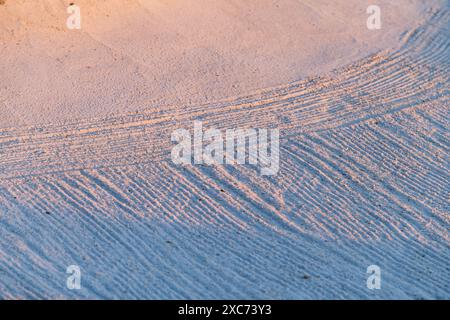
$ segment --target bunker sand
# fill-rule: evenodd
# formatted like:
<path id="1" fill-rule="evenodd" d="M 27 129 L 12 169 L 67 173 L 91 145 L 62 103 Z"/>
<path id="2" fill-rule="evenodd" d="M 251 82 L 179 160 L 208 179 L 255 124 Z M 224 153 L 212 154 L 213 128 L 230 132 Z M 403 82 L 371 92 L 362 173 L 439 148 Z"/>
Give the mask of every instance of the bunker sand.
<path id="1" fill-rule="evenodd" d="M 8 123 L 0 132 L 0 293 L 3 298 L 168 298 L 224 299 L 380 298 L 450 298 L 448 187 L 449 42 L 448 29 L 450 16 L 448 8 L 437 4 L 424 11 L 415 28 L 402 33 L 397 44 L 329 71 L 242 94 L 203 103 L 141 108 L 133 112 L 124 110 L 87 117 L 62 117 L 57 121 L 24 120 L 29 124 Z M 255 166 L 178 166 L 171 161 L 170 133 L 179 128 L 190 128 L 195 120 L 201 120 L 205 127 L 228 128 L 263 128 L 276 127 L 280 129 L 280 170 L 276 176 L 261 176 Z M 367 290 L 365 269 L 374 263 L 382 269 L 382 290 Z M 81 291 L 65 289 L 67 265 L 78 264 L 82 272 Z"/>

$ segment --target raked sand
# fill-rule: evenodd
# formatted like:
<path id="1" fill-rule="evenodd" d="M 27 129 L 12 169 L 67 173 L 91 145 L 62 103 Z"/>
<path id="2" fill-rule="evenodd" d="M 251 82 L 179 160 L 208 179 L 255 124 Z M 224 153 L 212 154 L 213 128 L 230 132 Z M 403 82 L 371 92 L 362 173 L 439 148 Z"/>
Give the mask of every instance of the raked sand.
<path id="1" fill-rule="evenodd" d="M 301 299 L 316 298 L 423 299 L 450 298 L 449 173 L 449 10 L 447 1 L 377 1 L 382 10 L 382 30 L 368 31 L 366 25 L 368 1 L 114 1 L 76 1 L 82 11 L 82 30 L 66 30 L 66 1 L 7 1 L 0 9 L 0 298 L 108 298 Z M 280 128 L 280 172 L 273 176 L 261 176 L 254 166 L 176 166 L 171 160 L 171 133 L 178 128 L 192 128 L 193 120 L 201 120 L 206 128 Z M 81 290 L 68 290 L 66 267 L 77 264 L 82 270 Z M 382 272 L 381 290 L 369 290 L 366 285 L 368 265 L 378 265 Z"/>

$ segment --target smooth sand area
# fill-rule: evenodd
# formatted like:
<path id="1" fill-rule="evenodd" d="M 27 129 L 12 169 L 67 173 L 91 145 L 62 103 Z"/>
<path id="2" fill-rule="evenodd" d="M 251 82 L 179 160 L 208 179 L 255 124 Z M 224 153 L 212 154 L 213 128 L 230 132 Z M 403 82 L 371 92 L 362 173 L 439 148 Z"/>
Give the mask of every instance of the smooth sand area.
<path id="1" fill-rule="evenodd" d="M 156 110 L 168 105 L 185 106 L 245 95 L 261 89 L 281 85 L 310 76 L 322 74 L 376 52 L 398 46 L 402 35 L 421 22 L 425 2 L 416 0 L 376 1 L 382 10 L 382 30 L 368 30 L 366 26 L 368 1 L 354 0 L 290 0 L 278 1 L 268 0 L 248 1 L 174 0 L 106 1 L 80 0 L 75 3 L 81 8 L 82 30 L 67 30 L 66 25 L 68 1 L 51 0 L 39 1 L 11 0 L 0 6 L 0 105 L 0 127 L 35 124 L 151 109 Z"/>

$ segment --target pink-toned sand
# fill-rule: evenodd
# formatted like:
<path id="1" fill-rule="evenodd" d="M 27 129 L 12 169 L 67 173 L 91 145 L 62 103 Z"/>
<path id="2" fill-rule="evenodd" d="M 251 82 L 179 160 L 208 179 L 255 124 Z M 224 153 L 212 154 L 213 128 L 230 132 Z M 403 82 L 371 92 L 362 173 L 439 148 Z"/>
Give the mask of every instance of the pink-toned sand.
<path id="1" fill-rule="evenodd" d="M 7 2 L 0 10 L 0 73 L 2 77 L 0 88 L 0 127 L 46 123 L 74 118 L 79 119 L 108 114 L 117 114 L 147 109 L 161 109 L 168 105 L 185 105 L 203 103 L 247 94 L 257 90 L 284 84 L 329 71 L 398 44 L 401 33 L 410 30 L 421 22 L 424 2 L 416 0 L 378 1 L 383 10 L 383 29 L 378 31 L 368 30 L 366 9 L 372 1 L 350 0 L 335 1 L 261 0 L 257 1 L 163 0 L 134 1 L 112 0 L 104 1 L 80 0 L 75 3 L 81 8 L 82 30 L 68 30 L 66 26 L 68 1 L 32 1 L 16 0 Z"/>

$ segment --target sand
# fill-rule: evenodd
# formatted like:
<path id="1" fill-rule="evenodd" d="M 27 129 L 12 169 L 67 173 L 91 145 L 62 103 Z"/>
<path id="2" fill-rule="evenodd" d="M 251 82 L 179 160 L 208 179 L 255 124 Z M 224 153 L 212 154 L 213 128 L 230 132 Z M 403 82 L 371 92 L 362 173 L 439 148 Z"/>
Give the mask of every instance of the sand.
<path id="1" fill-rule="evenodd" d="M 77 1 L 83 13 L 82 30 L 65 29 L 66 1 L 7 1 L 0 9 L 0 298 L 261 299 L 450 299 L 448 182 L 449 46 L 448 30 L 450 15 L 447 1 L 377 1 L 383 12 L 383 29 L 374 32 L 366 29 L 368 1 L 121 1 Z M 207 126 L 222 129 L 244 127 L 280 129 L 280 172 L 273 176 L 261 176 L 257 168 L 250 166 L 175 165 L 171 160 L 171 133 L 178 128 L 191 128 L 195 119 Z M 368 290 L 366 269 L 373 264 L 382 269 L 381 290 Z M 66 288 L 67 266 L 78 265 L 82 273 L 80 291 Z"/>
<path id="2" fill-rule="evenodd" d="M 66 29 L 67 1 L 30 1 L 18 0 L 8 2 L 0 9 L 0 71 L 2 75 L 0 121 L 0 127 L 49 123 L 143 110 L 160 110 L 173 105 L 179 106 L 196 105 L 248 94 L 254 91 L 284 84 L 327 72 L 398 44 L 401 34 L 418 24 L 425 8 L 422 1 L 378 1 L 383 9 L 383 29 L 379 31 L 368 30 L 366 26 L 368 1 L 350 0 L 333 2 L 325 1 L 272 0 L 244 1 L 177 0 L 165 1 L 82 0 L 75 2 L 81 8 L 82 22 L 80 31 Z"/>

